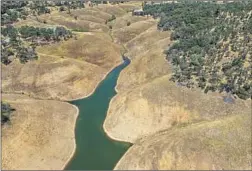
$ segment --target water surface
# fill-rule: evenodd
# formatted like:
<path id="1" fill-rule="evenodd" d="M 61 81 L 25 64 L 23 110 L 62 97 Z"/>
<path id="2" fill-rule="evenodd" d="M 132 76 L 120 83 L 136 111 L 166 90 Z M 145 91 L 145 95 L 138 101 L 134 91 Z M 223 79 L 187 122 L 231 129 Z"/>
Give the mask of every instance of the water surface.
<path id="1" fill-rule="evenodd" d="M 130 62 L 130 60 L 124 57 L 124 62 L 120 65 L 113 69 L 99 85 L 91 96 L 83 99 L 72 101 L 70 103 L 77 106 L 79 109 L 79 114 L 77 118 L 75 131 L 76 143 L 76 150 L 74 155 L 64 170 L 109 170 L 113 169 L 116 164 L 122 156 L 130 146 L 130 143 L 120 142 L 108 138 L 103 129 L 103 123 L 105 119 L 109 103 L 112 98 L 116 93 L 115 89 L 116 84 L 120 71 L 126 67 Z"/>

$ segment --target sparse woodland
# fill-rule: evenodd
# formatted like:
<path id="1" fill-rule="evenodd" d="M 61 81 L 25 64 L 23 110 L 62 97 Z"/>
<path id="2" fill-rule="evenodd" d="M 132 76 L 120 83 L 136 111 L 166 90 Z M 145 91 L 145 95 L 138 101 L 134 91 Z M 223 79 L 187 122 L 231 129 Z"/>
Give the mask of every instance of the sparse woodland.
<path id="1" fill-rule="evenodd" d="M 171 30 L 172 34 L 171 38 L 173 43 L 165 52 L 167 55 L 167 60 L 173 65 L 173 74 L 170 80 L 176 82 L 181 85 L 191 88 L 200 87 L 206 94 L 209 90 L 222 92 L 225 91 L 237 96 L 242 99 L 246 99 L 251 98 L 252 92 L 252 15 L 252 1 L 242 1 L 230 3 L 219 4 L 208 2 L 195 2 L 185 1 L 179 3 L 144 5 L 144 10 L 145 14 L 149 14 L 156 18 L 161 17 L 157 27 L 163 31 Z"/>
<path id="2" fill-rule="evenodd" d="M 47 44 L 63 40 L 67 40 L 73 36 L 72 32 L 64 27 L 60 26 L 55 26 L 51 27 L 45 26 L 46 27 L 23 26 L 21 28 L 17 28 L 12 24 L 21 20 L 26 20 L 28 16 L 35 16 L 39 22 L 43 22 L 45 25 L 45 21 L 40 21 L 37 16 L 44 14 L 51 14 L 51 8 L 56 8 L 60 11 L 66 11 L 70 14 L 72 9 L 84 8 L 84 3 L 81 1 L 66 2 L 38 1 L 33 1 L 29 2 L 25 1 L 18 1 L 14 2 L 6 1 L 7 2 L 1 2 L 2 11 L 1 9 L 1 44 L 2 42 L 1 51 L 1 62 L 6 65 L 10 64 L 14 58 L 18 58 L 21 63 L 25 63 L 30 60 L 39 59 L 35 50 L 36 46 Z"/>
<path id="3" fill-rule="evenodd" d="M 21 63 L 25 63 L 33 59 L 38 59 L 37 55 L 35 51 L 35 47 L 42 44 L 46 44 L 50 42 L 60 41 L 62 39 L 66 40 L 72 37 L 72 33 L 64 27 L 60 27 L 58 26 L 54 28 L 41 28 L 30 26 L 23 26 L 20 28 L 15 28 L 15 27 L 11 25 L 6 25 L 8 26 L 2 28 L 1 33 L 3 38 L 2 41 L 1 59 L 2 63 L 7 64 L 11 63 L 10 56 L 14 57 L 14 56 L 18 57 Z"/>

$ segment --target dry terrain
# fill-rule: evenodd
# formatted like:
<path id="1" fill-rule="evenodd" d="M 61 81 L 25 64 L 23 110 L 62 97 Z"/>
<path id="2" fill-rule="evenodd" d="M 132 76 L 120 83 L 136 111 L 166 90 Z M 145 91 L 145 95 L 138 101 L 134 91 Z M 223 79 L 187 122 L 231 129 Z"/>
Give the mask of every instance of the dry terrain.
<path id="1" fill-rule="evenodd" d="M 123 157 L 119 162 L 115 168 L 119 170 L 134 170 L 138 169 L 147 170 L 155 169 L 160 170 L 244 170 L 251 170 L 251 149 L 251 114 L 239 114 L 241 115 L 232 116 L 222 119 L 210 122 L 203 122 L 184 127 L 175 127 L 162 132 L 155 133 L 154 135 L 138 141 L 134 145 Z"/>
<path id="2" fill-rule="evenodd" d="M 2 77 L 2 89 L 4 92 L 15 93 L 23 93 L 31 95 L 33 97 L 44 99 L 52 99 L 69 100 L 83 97 L 90 94 L 101 80 L 108 72 L 122 61 L 121 56 L 121 48 L 113 43 L 112 42 L 111 37 L 103 33 L 77 33 L 77 40 L 73 38 L 70 40 L 50 45 L 43 46 L 38 48 L 39 60 L 35 61 L 31 61 L 25 64 L 20 64 L 18 60 L 7 66 L 2 65 L 3 72 Z"/>
<path id="3" fill-rule="evenodd" d="M 201 91 L 187 89 L 177 85 L 169 80 L 171 73 L 171 67 L 165 59 L 163 51 L 167 49 L 170 42 L 170 32 L 161 32 L 157 30 L 157 21 L 149 17 L 136 17 L 126 12 L 140 7 L 140 3 L 135 4 L 130 2 L 128 4 L 112 5 L 101 5 L 73 11 L 71 15 L 64 12 L 59 13 L 55 11 L 50 15 L 40 15 L 39 20 L 46 20 L 47 24 L 39 24 L 33 17 L 16 24 L 20 26 L 25 24 L 50 27 L 54 25 L 61 25 L 73 30 L 81 30 L 85 32 L 75 32 L 76 38 L 55 44 L 36 48 L 40 58 L 36 61 L 31 61 L 24 65 L 16 61 L 7 66 L 2 66 L 2 92 L 7 93 L 22 93 L 30 96 L 18 95 L 4 95 L 3 99 L 10 102 L 17 110 L 13 115 L 11 126 L 6 126 L 3 131 L 3 158 L 4 168 L 17 169 L 33 169 L 61 169 L 69 158 L 74 148 L 74 141 L 73 134 L 76 112 L 71 105 L 56 100 L 69 100 L 83 97 L 89 95 L 108 72 L 122 61 L 121 53 L 127 50 L 126 54 L 131 60 L 131 64 L 122 71 L 118 80 L 116 88 L 118 93 L 111 101 L 104 125 L 105 132 L 112 138 L 130 142 L 134 144 L 116 166 L 116 169 L 249 169 L 251 158 L 251 135 L 251 115 L 251 100 L 244 101 L 236 99 L 234 104 L 228 104 L 223 101 L 223 94 L 210 93 L 206 95 Z M 116 15 L 116 20 L 106 23 L 112 15 Z M 17 145 L 10 142 L 12 137 L 16 137 Z M 71 118 L 62 123 L 62 117 Z M 12 163 L 18 157 L 21 162 Z M 43 137 L 42 145 L 37 142 Z M 12 134 L 6 138 L 8 131 Z M 27 124 L 27 126 L 22 126 L 18 124 Z M 30 145 L 33 140 L 35 145 Z"/>
<path id="4" fill-rule="evenodd" d="M 65 163 L 72 154 L 72 153 L 75 148 L 75 139 L 73 130 L 75 126 L 75 122 L 78 112 L 77 108 L 68 103 L 51 100 L 36 100 L 24 95 L 11 95 L 3 94 L 3 99 L 16 109 L 12 114 L 10 123 L 3 126 L 2 129 L 2 169 L 7 170 L 41 170 L 45 169 L 52 170 L 60 170 Z"/>
<path id="5" fill-rule="evenodd" d="M 39 169 L 44 170 L 58 170 L 63 168 L 75 150 L 74 126 L 78 111 L 71 105 L 63 101 L 81 98 L 91 94 L 99 83 L 106 75 L 111 70 L 122 62 L 121 54 L 123 47 L 114 43 L 112 38 L 109 33 L 109 27 L 104 22 L 113 15 L 120 16 L 127 14 L 127 10 L 133 9 L 135 5 L 131 3 L 127 5 L 120 5 L 109 6 L 101 5 L 91 8 L 87 8 L 74 11 L 70 15 L 65 12 L 52 11 L 50 15 L 48 14 L 39 16 L 39 21 L 34 17 L 30 17 L 15 24 L 18 28 L 25 25 L 30 25 L 38 27 L 47 27 L 51 28 L 60 25 L 79 32 L 74 32 L 74 37 L 67 41 L 42 46 L 37 48 L 39 59 L 22 64 L 17 60 L 6 66 L 2 64 L 2 89 L 3 95 L 2 100 L 6 101 L 16 110 L 11 116 L 11 122 L 3 126 L 2 139 L 2 169 L 21 169 L 26 170 L 31 169 L 35 170 Z M 77 20 L 73 17 L 77 15 Z M 46 21 L 45 25 L 42 21 Z"/>

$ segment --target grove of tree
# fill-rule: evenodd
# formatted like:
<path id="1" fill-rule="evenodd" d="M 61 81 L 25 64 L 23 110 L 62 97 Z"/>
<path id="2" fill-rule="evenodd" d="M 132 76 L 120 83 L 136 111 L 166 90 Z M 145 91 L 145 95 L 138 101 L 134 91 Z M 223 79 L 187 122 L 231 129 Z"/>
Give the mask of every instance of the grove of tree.
<path id="1" fill-rule="evenodd" d="M 182 1 L 178 3 L 170 3 L 150 5 L 145 4 L 143 8 L 145 13 L 151 15 L 155 18 L 159 17 L 160 19 L 157 27 L 162 31 L 172 31 L 171 38 L 173 43 L 165 52 L 167 55 L 167 60 L 173 65 L 173 73 L 171 80 L 189 88 L 200 87 L 206 94 L 209 90 L 222 92 L 225 91 L 237 96 L 242 99 L 247 99 L 252 97 L 252 1 L 237 1 L 228 3 L 220 4 L 212 2 Z"/>

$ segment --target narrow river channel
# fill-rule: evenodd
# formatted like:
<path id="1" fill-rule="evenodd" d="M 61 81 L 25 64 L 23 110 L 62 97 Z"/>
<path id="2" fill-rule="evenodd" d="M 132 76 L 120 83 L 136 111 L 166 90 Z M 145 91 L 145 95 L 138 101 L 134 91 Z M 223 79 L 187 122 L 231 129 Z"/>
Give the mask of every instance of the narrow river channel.
<path id="1" fill-rule="evenodd" d="M 103 129 L 103 125 L 109 105 L 110 100 L 116 95 L 115 87 L 117 82 L 118 77 L 121 71 L 130 63 L 129 59 L 124 57 L 124 62 L 112 70 L 106 77 L 99 85 L 91 96 L 79 100 L 71 101 L 70 103 L 77 106 L 79 109 L 79 114 L 76 123 L 75 133 L 76 141 L 76 150 L 74 155 L 64 170 L 109 170 L 113 169 L 116 164 L 122 156 L 130 146 L 131 144 L 123 142 L 119 142 L 111 139 L 107 136 Z"/>

